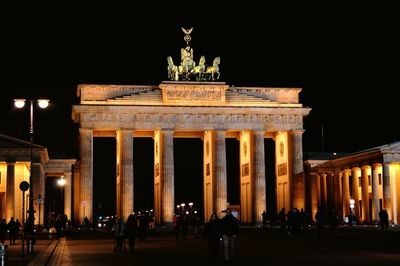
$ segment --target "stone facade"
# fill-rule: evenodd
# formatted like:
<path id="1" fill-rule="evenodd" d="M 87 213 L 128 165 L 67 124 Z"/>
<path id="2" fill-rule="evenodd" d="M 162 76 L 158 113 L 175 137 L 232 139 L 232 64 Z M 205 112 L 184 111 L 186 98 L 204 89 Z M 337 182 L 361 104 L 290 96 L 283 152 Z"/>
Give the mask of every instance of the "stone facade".
<path id="1" fill-rule="evenodd" d="M 300 104 L 298 96 L 301 89 L 295 88 L 268 88 L 230 87 L 222 82 L 163 82 L 158 86 L 96 85 L 79 85 L 77 90 L 81 104 L 73 106 L 72 117 L 79 124 L 81 133 L 81 152 L 80 181 L 75 188 L 79 195 L 80 221 L 83 217 L 83 208 L 87 217 L 92 220 L 93 137 L 114 137 L 120 139 L 120 132 L 125 132 L 123 136 L 145 136 L 154 138 L 154 195 L 156 220 L 165 223 L 171 223 L 175 206 L 174 195 L 173 139 L 183 136 L 188 137 L 201 137 L 204 142 L 204 214 L 207 220 L 212 212 L 219 213 L 227 207 L 227 187 L 225 141 L 225 137 L 235 137 L 240 140 L 241 176 L 241 220 L 247 222 L 260 221 L 261 214 L 266 206 L 264 150 L 262 150 L 264 138 L 272 138 L 282 144 L 277 152 L 280 157 L 279 164 L 285 165 L 281 174 L 277 179 L 284 180 L 286 187 L 281 191 L 277 188 L 278 193 L 277 197 L 282 199 L 278 205 L 288 209 L 294 206 L 304 206 L 304 178 L 302 174 L 302 144 L 303 118 L 311 111 Z M 125 159 L 118 159 L 117 167 L 122 170 L 117 178 L 117 215 L 124 217 L 134 210 L 132 185 L 133 181 L 133 161 L 123 151 L 132 151 L 132 141 L 127 138 L 122 142 L 118 141 L 117 158 L 125 156 Z"/>
<path id="2" fill-rule="evenodd" d="M 389 215 L 390 223 L 397 224 L 400 219 L 400 184 L 398 181 L 400 178 L 400 143 L 397 142 L 346 155 L 341 155 L 329 160 L 305 160 L 305 176 L 311 182 L 305 182 L 310 184 L 306 190 L 308 192 L 306 199 L 312 203 L 307 206 L 313 217 L 314 218 L 318 206 L 329 211 L 334 209 L 342 220 L 352 212 L 355 216 L 358 223 L 376 224 L 379 223 L 379 213 L 382 209 L 386 209 Z M 350 198 L 356 202 L 353 210 L 350 209 Z M 314 180 L 320 180 L 320 182 L 315 183 Z"/>

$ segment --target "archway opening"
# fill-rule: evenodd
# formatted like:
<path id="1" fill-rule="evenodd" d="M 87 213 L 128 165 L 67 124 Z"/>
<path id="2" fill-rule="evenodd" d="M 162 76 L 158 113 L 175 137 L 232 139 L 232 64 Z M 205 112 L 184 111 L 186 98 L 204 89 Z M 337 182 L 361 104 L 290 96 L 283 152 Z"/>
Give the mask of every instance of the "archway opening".
<path id="1" fill-rule="evenodd" d="M 44 217 L 40 216 L 40 221 L 37 222 L 48 227 L 54 226 L 54 222 L 57 215 L 64 215 L 64 194 L 63 187 L 58 184 L 60 177 L 54 176 L 47 176 L 45 183 L 45 198 L 44 205 L 39 206 L 44 208 Z M 38 212 L 40 210 L 35 210 Z"/>
<path id="2" fill-rule="evenodd" d="M 231 205 L 240 205 L 240 150 L 239 152 L 240 146 L 240 142 L 235 138 L 226 138 L 226 153 L 227 189 L 227 202 Z"/>
<path id="3" fill-rule="evenodd" d="M 203 196 L 203 143 L 201 139 L 197 138 L 174 138 L 174 172 L 175 206 L 185 203 L 185 208 L 192 208 L 196 210 L 200 213 L 200 217 L 203 217 L 203 207 L 204 209 Z M 188 207 L 189 203 L 193 203 L 192 207 Z"/>
<path id="4" fill-rule="evenodd" d="M 133 148 L 134 176 L 134 208 L 135 212 L 140 211 L 149 211 L 154 208 L 154 142 L 153 138 L 134 138 Z"/>
<path id="5" fill-rule="evenodd" d="M 276 209 L 276 185 L 275 162 L 275 140 L 269 138 L 264 139 L 265 162 L 265 168 L 266 178 L 265 176 L 266 184 L 266 203 L 267 211 L 271 213 L 276 214 L 277 210 Z"/>
<path id="6" fill-rule="evenodd" d="M 96 137 L 93 141 L 93 217 L 93 221 L 97 221 L 100 216 L 104 217 L 111 216 L 116 214 L 116 139 L 112 137 Z"/>

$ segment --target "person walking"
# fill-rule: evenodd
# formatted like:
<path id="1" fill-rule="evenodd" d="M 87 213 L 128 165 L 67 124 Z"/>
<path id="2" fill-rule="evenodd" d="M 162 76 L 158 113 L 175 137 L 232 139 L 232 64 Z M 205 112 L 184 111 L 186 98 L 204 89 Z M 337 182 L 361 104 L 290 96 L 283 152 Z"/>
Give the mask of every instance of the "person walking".
<path id="1" fill-rule="evenodd" d="M 16 227 L 16 223 L 13 216 L 12 218 L 11 216 L 9 223 L 8 222 L 7 227 L 9 234 L 10 246 L 15 245 L 16 239 L 16 234 L 17 230 Z"/>
<path id="2" fill-rule="evenodd" d="M 203 240 L 207 239 L 208 249 L 209 253 L 209 257 L 211 261 L 215 261 L 217 258 L 218 253 L 218 249 L 221 237 L 221 233 L 220 228 L 219 221 L 216 214 L 214 213 L 213 213 L 210 218 L 208 222 L 205 225 L 203 235 Z"/>
<path id="3" fill-rule="evenodd" d="M 235 242 L 237 237 L 238 229 L 238 221 L 232 214 L 231 209 L 228 208 L 226 211 L 226 214 L 224 218 L 222 218 L 221 223 L 221 229 L 223 238 L 225 259 L 226 261 L 230 261 L 232 259 L 234 251 Z"/>
<path id="4" fill-rule="evenodd" d="M 138 233 L 138 222 L 135 215 L 131 214 L 128 217 L 128 218 L 125 225 L 125 235 L 129 242 L 129 251 L 130 253 L 134 253 L 135 247 L 135 238 L 137 237 Z"/>
<path id="5" fill-rule="evenodd" d="M 114 227 L 115 239 L 116 246 L 114 247 L 114 251 L 123 251 L 122 248 L 124 240 L 124 237 L 125 225 L 121 217 L 119 217 Z"/>
<path id="6" fill-rule="evenodd" d="M 327 235 L 324 228 L 325 222 L 325 215 L 322 209 L 320 208 L 318 208 L 317 212 L 315 215 L 316 224 L 317 228 L 317 236 L 318 240 L 321 240 L 322 236 L 325 240 L 327 239 Z"/>

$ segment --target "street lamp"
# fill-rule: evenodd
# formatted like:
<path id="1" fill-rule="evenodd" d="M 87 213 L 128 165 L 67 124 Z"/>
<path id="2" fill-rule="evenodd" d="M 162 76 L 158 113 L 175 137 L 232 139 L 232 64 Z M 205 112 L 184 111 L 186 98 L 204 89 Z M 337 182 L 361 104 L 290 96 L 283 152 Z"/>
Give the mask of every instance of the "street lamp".
<path id="1" fill-rule="evenodd" d="M 49 100 L 45 99 L 39 99 L 35 100 L 31 99 L 29 100 L 30 104 L 30 129 L 29 133 L 30 139 L 30 168 L 29 185 L 30 183 L 29 190 L 29 205 L 27 227 L 27 232 L 32 235 L 34 234 L 34 205 L 33 201 L 34 197 L 32 172 L 33 156 L 33 138 L 34 134 L 33 125 L 33 103 L 36 101 L 41 109 L 43 109 L 47 108 L 49 104 Z M 25 99 L 15 99 L 14 102 L 16 107 L 20 109 L 24 107 L 27 100 Z"/>

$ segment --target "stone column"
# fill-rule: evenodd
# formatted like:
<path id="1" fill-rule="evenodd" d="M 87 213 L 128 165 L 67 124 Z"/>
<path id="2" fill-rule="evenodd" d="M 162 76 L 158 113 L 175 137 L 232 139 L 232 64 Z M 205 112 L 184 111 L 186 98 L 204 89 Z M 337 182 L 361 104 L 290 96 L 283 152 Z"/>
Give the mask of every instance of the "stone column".
<path id="1" fill-rule="evenodd" d="M 120 210 L 123 220 L 125 221 L 129 215 L 133 213 L 134 209 L 134 190 L 133 185 L 134 181 L 133 172 L 133 138 L 131 130 L 117 130 L 117 158 L 119 170 L 120 192 L 119 198 Z"/>
<path id="2" fill-rule="evenodd" d="M 64 172 L 64 178 L 66 182 L 64 188 L 64 213 L 67 215 L 68 219 L 71 219 L 72 213 L 72 173 L 70 172 Z"/>
<path id="3" fill-rule="evenodd" d="M 379 218 L 380 207 L 379 200 L 379 171 L 378 171 L 381 166 L 380 164 L 373 164 L 372 167 L 372 174 L 371 172 L 372 178 L 372 218 L 374 223 L 379 223 L 380 219 Z"/>
<path id="4" fill-rule="evenodd" d="M 86 216 L 90 222 L 93 222 L 93 130 L 89 129 L 79 128 L 80 136 L 80 142 L 81 174 L 81 200 L 80 219 L 81 224 Z"/>
<path id="5" fill-rule="evenodd" d="M 262 213 L 266 208 L 266 190 L 265 169 L 265 165 L 264 142 L 264 131 L 255 131 L 254 134 L 254 182 L 255 207 L 256 222 L 262 222 Z"/>
<path id="6" fill-rule="evenodd" d="M 310 185 L 311 183 L 311 217 L 313 221 L 315 220 L 314 218 L 319 206 L 318 199 L 318 182 L 319 176 L 315 174 L 311 174 L 310 176 L 311 180 Z"/>
<path id="7" fill-rule="evenodd" d="M 333 209 L 334 205 L 333 188 L 333 173 L 329 173 L 327 176 L 326 180 L 327 192 L 327 205 L 328 211 L 331 211 Z"/>
<path id="8" fill-rule="evenodd" d="M 391 182 L 390 177 L 391 179 L 390 172 L 390 164 L 388 163 L 384 163 L 383 170 L 383 205 L 386 210 L 387 210 L 390 222 L 393 222 L 393 218 L 391 190 Z"/>
<path id="9" fill-rule="evenodd" d="M 318 173 L 316 176 L 316 185 L 317 201 L 318 207 L 321 207 L 322 206 L 321 191 L 321 177 Z"/>
<path id="10" fill-rule="evenodd" d="M 15 182 L 15 162 L 7 162 L 7 171 L 6 192 L 6 222 L 8 223 L 10 218 L 15 216 L 15 191 L 16 187 Z"/>
<path id="11" fill-rule="evenodd" d="M 342 176 L 341 172 L 336 172 L 333 176 L 333 197 L 334 207 L 338 216 L 341 217 L 342 217 L 342 208 L 340 194 L 340 180 Z"/>
<path id="12" fill-rule="evenodd" d="M 342 201 L 343 217 L 348 216 L 350 213 L 350 192 L 349 179 L 350 171 L 349 169 L 345 169 L 343 172 L 343 179 L 342 186 L 343 196 Z"/>
<path id="13" fill-rule="evenodd" d="M 305 209 L 305 180 L 303 166 L 303 159 L 302 138 L 303 130 L 293 130 L 292 133 L 293 138 L 292 151 L 293 179 L 294 183 L 294 196 L 292 202 L 292 206 L 296 208 L 301 209 L 301 208 Z"/>
<path id="14" fill-rule="evenodd" d="M 39 196 L 43 199 L 45 195 L 45 172 L 43 166 L 39 163 L 33 163 L 32 168 L 32 176 L 34 187 L 33 189 L 34 193 L 34 208 L 35 212 L 34 217 L 35 218 L 34 222 L 35 224 L 39 224 L 39 205 L 37 200 Z M 45 216 L 44 210 L 44 206 L 43 204 L 40 208 L 40 224 L 44 224 L 44 214 Z"/>
<path id="15" fill-rule="evenodd" d="M 73 167 L 73 201 L 74 205 L 73 214 L 73 221 L 76 223 L 81 223 L 82 221 L 80 216 L 81 202 L 81 188 L 80 190 L 81 184 L 80 165 L 80 161 L 77 161 Z"/>
<path id="16" fill-rule="evenodd" d="M 320 175 L 321 179 L 321 201 L 322 203 L 321 208 L 324 208 L 322 209 L 327 210 L 328 207 L 327 202 L 327 175 L 324 173 L 323 173 Z"/>
<path id="17" fill-rule="evenodd" d="M 352 173 L 351 184 L 352 182 L 352 193 L 351 197 L 353 198 L 355 202 L 354 211 L 355 216 L 358 222 L 361 218 L 360 215 L 359 200 L 360 202 L 359 187 L 359 173 L 360 169 L 357 167 L 355 167 L 351 169 Z"/>
<path id="18" fill-rule="evenodd" d="M 369 204 L 368 177 L 368 171 L 370 167 L 366 165 L 361 168 L 361 175 L 362 195 L 362 211 L 363 221 L 370 222 L 370 213 Z"/>
<path id="19" fill-rule="evenodd" d="M 162 130 L 161 134 L 163 138 L 162 145 L 163 152 L 162 153 L 162 170 L 163 176 L 162 189 L 161 187 L 162 193 L 162 212 L 163 222 L 168 224 L 172 224 L 173 220 L 174 208 L 174 164 L 173 141 L 173 130 Z"/>
<path id="20" fill-rule="evenodd" d="M 225 135 L 225 131 L 219 130 L 215 130 L 216 152 L 216 178 L 215 182 L 216 190 L 215 210 L 214 211 L 218 214 L 227 207 L 227 183 L 226 160 L 226 154 Z"/>

